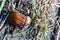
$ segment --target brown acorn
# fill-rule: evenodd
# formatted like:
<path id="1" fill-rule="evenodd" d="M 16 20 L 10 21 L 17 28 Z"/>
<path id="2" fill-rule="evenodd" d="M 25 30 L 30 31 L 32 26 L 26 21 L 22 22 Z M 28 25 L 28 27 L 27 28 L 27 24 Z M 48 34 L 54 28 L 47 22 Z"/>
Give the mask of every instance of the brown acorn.
<path id="1" fill-rule="evenodd" d="M 11 12 L 8 17 L 8 22 L 13 24 L 13 25 L 21 27 L 21 26 L 24 27 L 23 29 L 27 28 L 30 24 L 31 22 L 31 18 L 28 16 L 26 16 L 18 12 Z"/>
<path id="2" fill-rule="evenodd" d="M 26 20 L 26 16 L 23 15 L 23 14 L 16 12 L 11 12 L 8 18 L 8 21 L 14 25 L 16 26 L 18 25 L 21 26 L 19 25 L 24 25 L 24 24 Z"/>

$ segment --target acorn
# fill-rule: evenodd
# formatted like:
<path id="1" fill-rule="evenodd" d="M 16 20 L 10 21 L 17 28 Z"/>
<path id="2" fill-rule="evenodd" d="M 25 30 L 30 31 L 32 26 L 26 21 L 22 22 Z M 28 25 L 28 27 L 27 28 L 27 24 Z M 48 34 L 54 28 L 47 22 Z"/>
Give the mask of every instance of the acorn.
<path id="1" fill-rule="evenodd" d="M 31 22 L 31 18 L 28 16 L 23 15 L 22 13 L 16 12 L 11 12 L 8 17 L 8 22 L 15 26 L 20 27 L 24 28 L 22 29 L 28 28 Z"/>

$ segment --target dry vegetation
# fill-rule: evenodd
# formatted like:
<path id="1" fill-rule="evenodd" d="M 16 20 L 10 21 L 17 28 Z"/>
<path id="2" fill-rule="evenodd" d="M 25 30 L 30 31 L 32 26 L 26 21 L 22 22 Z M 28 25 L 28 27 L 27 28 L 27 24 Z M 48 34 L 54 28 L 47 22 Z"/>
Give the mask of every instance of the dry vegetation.
<path id="1" fill-rule="evenodd" d="M 34 40 L 50 40 L 47 37 L 50 36 L 49 34 L 52 34 L 50 33 L 52 30 L 55 30 L 51 28 L 54 28 L 55 26 L 52 26 L 52 25 L 54 25 L 55 21 L 54 19 L 56 19 L 56 17 L 55 16 L 57 12 L 57 10 L 56 10 L 59 6 L 58 4 L 54 4 L 55 0 L 26 0 L 24 1 L 24 0 L 21 1 L 21 0 L 19 2 L 17 7 L 15 7 L 16 5 L 15 2 L 12 4 L 13 6 L 12 6 L 12 9 L 10 7 L 11 6 L 11 3 L 10 2 L 7 2 L 5 6 L 7 6 L 8 5 L 9 10 L 13 10 L 15 8 L 15 11 L 18 11 L 27 16 L 30 16 L 31 17 L 32 21 L 30 25 L 29 28 L 24 31 L 20 33 L 17 32 L 18 35 L 16 36 L 14 35 L 14 37 L 16 37 L 19 36 L 20 37 L 22 35 L 24 36 L 24 39 L 27 36 L 28 37 L 30 35 L 30 38 L 32 35 L 35 37 L 32 37 Z M 54 6 L 53 10 L 55 8 L 55 11 L 52 10 L 52 6 Z M 51 23 L 49 24 L 49 22 L 52 22 L 52 24 Z M 36 31 L 34 32 L 34 28 Z M 33 32 L 32 34 L 31 32 Z M 31 34 L 29 34 L 30 32 Z M 55 7 L 56 6 L 56 8 Z M 8 35 L 6 37 L 8 36 Z M 9 4 L 9 5 L 8 4 Z M 51 25 L 50 24 L 51 24 Z M 51 27 L 52 26 L 52 27 Z M 33 35 L 34 34 L 34 35 Z M 27 35 L 28 35 L 28 36 Z M 32 39 L 31 40 L 32 40 Z"/>

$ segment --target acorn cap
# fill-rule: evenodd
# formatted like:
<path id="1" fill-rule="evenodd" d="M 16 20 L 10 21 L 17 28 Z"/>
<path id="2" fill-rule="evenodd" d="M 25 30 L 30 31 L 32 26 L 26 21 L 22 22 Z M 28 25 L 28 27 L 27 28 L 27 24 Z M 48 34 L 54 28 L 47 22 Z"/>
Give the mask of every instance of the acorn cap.
<path id="1" fill-rule="evenodd" d="M 31 19 L 28 15 L 27 18 L 23 29 L 21 30 L 24 30 L 28 28 L 31 22 Z"/>

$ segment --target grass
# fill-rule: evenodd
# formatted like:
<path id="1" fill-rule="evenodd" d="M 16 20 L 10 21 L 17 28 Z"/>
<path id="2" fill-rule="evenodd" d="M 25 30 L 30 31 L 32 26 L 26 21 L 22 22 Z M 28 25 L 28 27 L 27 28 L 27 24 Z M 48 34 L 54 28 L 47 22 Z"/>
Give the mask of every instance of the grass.
<path id="1" fill-rule="evenodd" d="M 22 3 L 21 0 L 20 1 L 19 5 L 18 3 L 18 8 L 17 9 L 21 12 L 26 15 L 29 15 L 30 16 L 32 20 L 32 24 L 29 26 L 33 28 L 35 27 L 38 28 L 37 32 L 37 36 L 35 36 L 37 39 L 38 40 L 38 37 L 37 37 L 41 31 L 42 33 L 42 34 L 40 38 L 42 40 L 46 40 L 46 36 L 47 32 L 46 34 L 47 30 L 48 32 L 47 27 L 48 29 L 47 24 L 47 19 L 48 19 L 53 17 L 52 12 L 51 14 L 50 12 L 51 16 L 48 15 L 48 18 L 47 18 L 46 14 L 47 15 L 50 9 L 51 3 L 55 0 L 31 0 L 28 2 L 26 1 Z M 27 7 L 24 7 L 23 4 L 24 4 L 26 3 L 26 5 L 25 6 Z M 27 5 L 28 3 L 28 6 L 26 6 Z M 29 11 L 28 12 L 28 10 L 29 10 Z"/>

